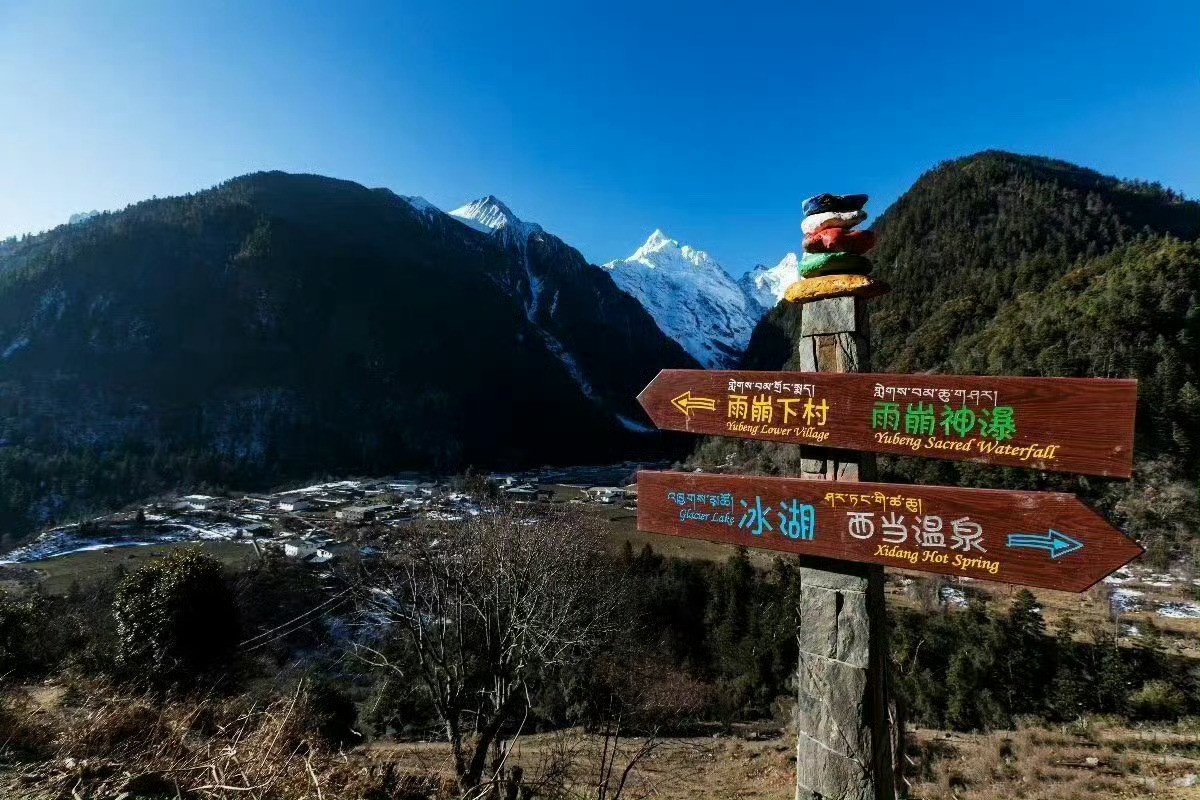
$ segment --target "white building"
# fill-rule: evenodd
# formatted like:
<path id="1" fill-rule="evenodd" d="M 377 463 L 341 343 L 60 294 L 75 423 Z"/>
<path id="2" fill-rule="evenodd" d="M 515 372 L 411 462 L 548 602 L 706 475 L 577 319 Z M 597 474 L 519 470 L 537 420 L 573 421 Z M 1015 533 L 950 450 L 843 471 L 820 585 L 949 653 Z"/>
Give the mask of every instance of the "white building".
<path id="1" fill-rule="evenodd" d="M 592 487 L 584 490 L 590 500 L 603 503 L 614 503 L 619 500 L 624 499 L 625 495 L 625 490 L 619 487 Z"/>

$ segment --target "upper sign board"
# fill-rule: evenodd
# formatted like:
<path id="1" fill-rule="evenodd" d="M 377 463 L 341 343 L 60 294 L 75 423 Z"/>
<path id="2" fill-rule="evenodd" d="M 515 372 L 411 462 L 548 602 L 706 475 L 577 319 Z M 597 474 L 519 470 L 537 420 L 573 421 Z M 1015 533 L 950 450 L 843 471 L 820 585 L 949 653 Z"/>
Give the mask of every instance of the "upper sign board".
<path id="1" fill-rule="evenodd" d="M 983 377 L 930 374 L 813 373 L 750 371 L 662 370 L 637 398 L 658 428 L 843 449 L 984 463 L 1033 469 L 1126 478 L 1131 475 L 1137 381 L 1088 378 Z"/>

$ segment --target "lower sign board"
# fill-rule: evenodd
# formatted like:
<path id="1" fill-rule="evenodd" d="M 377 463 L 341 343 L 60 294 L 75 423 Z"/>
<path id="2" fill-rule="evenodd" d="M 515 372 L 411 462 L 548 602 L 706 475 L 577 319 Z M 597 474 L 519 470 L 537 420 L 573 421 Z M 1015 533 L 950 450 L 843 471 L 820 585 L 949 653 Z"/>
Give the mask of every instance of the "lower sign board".
<path id="1" fill-rule="evenodd" d="M 1070 494 L 706 474 L 682 472 L 639 471 L 638 476 L 638 530 L 828 558 L 879 564 L 891 567 L 1076 592 L 1083 591 L 1141 554 L 1143 549 Z"/>
<path id="2" fill-rule="evenodd" d="M 991 377 L 926 374 L 815 373 L 688 370 L 662 370 L 637 398 L 658 428 L 704 434 L 787 442 L 796 444 L 1126 478 L 1131 475 L 1137 388 L 1135 380 L 1084 378 Z"/>

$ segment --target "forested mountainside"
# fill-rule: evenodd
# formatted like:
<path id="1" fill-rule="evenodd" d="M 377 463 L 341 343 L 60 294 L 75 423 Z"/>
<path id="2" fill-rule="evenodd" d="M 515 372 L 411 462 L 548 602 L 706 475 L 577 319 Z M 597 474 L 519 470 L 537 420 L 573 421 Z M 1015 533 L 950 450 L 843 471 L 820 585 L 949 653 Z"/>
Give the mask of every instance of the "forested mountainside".
<path id="1" fill-rule="evenodd" d="M 893 292 L 871 302 L 874 371 L 1138 378 L 1139 394 L 1134 479 L 1128 483 L 910 458 L 881 458 L 884 479 L 994 487 L 1058 488 L 1077 492 L 1100 505 L 1160 559 L 1176 553 L 1200 523 L 1194 487 L 1198 472 L 1198 291 L 1200 287 L 1200 205 L 1155 184 L 1123 181 L 1059 161 L 989 151 L 940 165 L 925 175 L 877 220 L 876 274 L 892 283 Z M 792 342 L 799 329 L 800 308 L 781 304 L 759 324 L 743 362 L 748 369 L 794 368 Z M 694 464 L 715 465 L 730 456 L 742 466 L 767 472 L 790 470 L 797 456 L 794 447 L 708 440 L 693 457 Z"/>
<path id="2" fill-rule="evenodd" d="M 344 181 L 275 172 L 244 176 L 194 195 L 150 201 L 0 245 L 0 531 L 12 538 L 48 521 L 181 486 L 253 487 L 311 475 L 615 460 L 665 452 L 662 436 L 640 430 L 636 394 L 662 366 L 697 366 L 639 305 L 573 249 L 534 225 L 520 237 L 480 232 L 418 200 Z"/>

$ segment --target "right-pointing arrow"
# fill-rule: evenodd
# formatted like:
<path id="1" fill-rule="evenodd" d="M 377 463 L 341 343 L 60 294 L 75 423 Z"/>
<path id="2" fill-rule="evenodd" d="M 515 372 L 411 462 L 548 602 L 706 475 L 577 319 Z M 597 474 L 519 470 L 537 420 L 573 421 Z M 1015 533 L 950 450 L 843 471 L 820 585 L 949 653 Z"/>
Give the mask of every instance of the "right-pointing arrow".
<path id="1" fill-rule="evenodd" d="M 1009 534 L 1007 538 L 1007 546 L 1011 548 L 1019 548 L 1042 549 L 1049 551 L 1052 559 L 1055 559 L 1082 550 L 1084 546 L 1081 542 L 1065 534 L 1049 528 L 1046 535 L 1019 533 Z"/>

